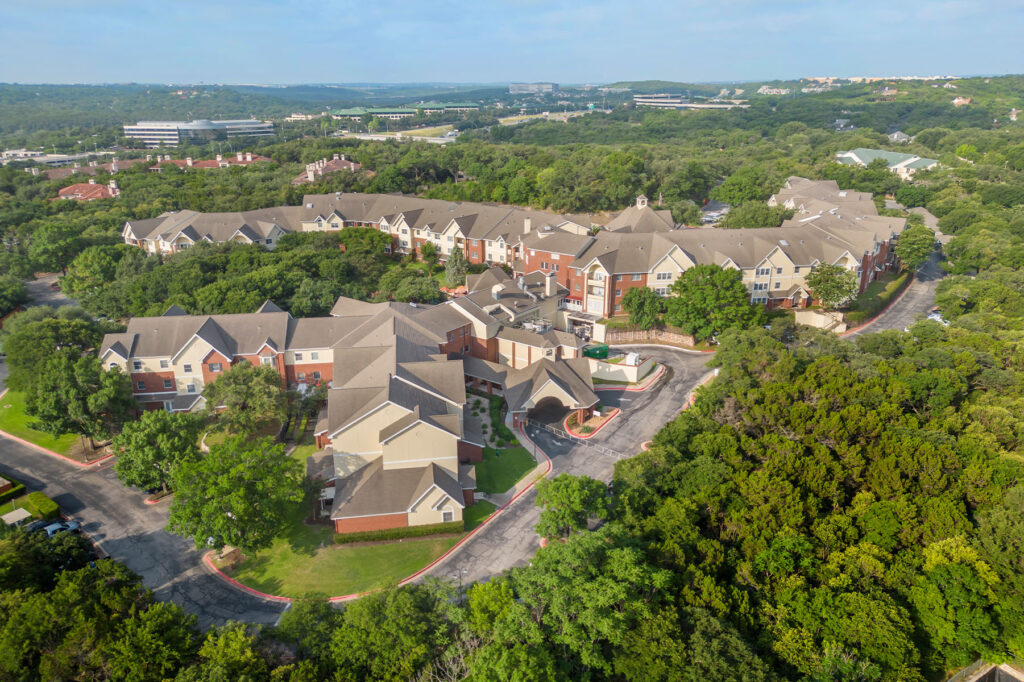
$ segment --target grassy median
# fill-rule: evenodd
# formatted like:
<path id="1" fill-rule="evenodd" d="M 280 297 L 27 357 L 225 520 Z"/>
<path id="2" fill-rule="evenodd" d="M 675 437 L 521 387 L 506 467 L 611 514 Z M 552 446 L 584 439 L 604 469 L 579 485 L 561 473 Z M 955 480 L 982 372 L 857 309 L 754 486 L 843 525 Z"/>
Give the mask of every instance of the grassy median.
<path id="1" fill-rule="evenodd" d="M 72 458 L 71 451 L 79 441 L 78 437 L 72 434 L 68 434 L 56 437 L 30 427 L 35 419 L 25 414 L 25 396 L 22 392 L 8 391 L 0 400 L 0 430 L 29 442 L 67 457 Z"/>

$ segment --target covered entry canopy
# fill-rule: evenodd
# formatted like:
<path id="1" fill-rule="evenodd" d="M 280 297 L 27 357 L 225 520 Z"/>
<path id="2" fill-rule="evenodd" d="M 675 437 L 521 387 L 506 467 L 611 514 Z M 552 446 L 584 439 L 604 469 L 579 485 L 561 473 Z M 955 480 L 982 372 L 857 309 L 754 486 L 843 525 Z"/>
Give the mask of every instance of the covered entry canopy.
<path id="1" fill-rule="evenodd" d="M 27 510 L 23 508 L 19 508 L 0 516 L 0 520 L 7 525 L 15 526 L 19 525 L 27 519 L 31 519 L 33 515 Z"/>
<path id="2" fill-rule="evenodd" d="M 593 389 L 588 360 L 584 358 L 564 359 L 555 361 L 546 358 L 520 370 L 510 370 L 508 374 L 505 396 L 511 412 L 526 412 L 539 405 L 542 401 L 555 399 L 569 409 L 584 409 L 594 406 L 599 400 Z"/>

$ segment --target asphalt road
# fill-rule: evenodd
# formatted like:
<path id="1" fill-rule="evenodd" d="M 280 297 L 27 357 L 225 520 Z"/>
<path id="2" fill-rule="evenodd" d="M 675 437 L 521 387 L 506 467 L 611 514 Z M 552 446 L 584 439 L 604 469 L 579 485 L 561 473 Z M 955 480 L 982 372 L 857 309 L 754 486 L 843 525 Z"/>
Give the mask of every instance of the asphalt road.
<path id="1" fill-rule="evenodd" d="M 599 444 L 619 454 L 614 455 L 583 444 L 571 442 L 541 428 L 528 425 L 526 434 L 552 459 L 552 475 L 563 473 L 586 475 L 605 481 L 611 481 L 615 463 L 619 458 L 631 456 L 640 451 L 640 445 L 653 437 L 663 424 L 674 418 L 682 409 L 690 392 L 709 371 L 706 365 L 711 355 L 690 353 L 661 346 L 630 346 L 668 367 L 668 372 L 649 391 L 629 392 L 621 390 L 598 391 L 603 404 L 622 408 L 622 412 L 587 443 Z M 536 491 L 531 488 L 450 556 L 429 571 L 427 575 L 455 580 L 464 583 L 486 580 L 513 567 L 526 565 L 540 547 L 540 539 L 534 530 L 540 511 L 535 505 Z M 553 409 L 536 416 L 538 420 L 560 428 L 566 409 Z"/>
<path id="2" fill-rule="evenodd" d="M 902 330 L 928 314 L 935 304 L 935 294 L 938 283 L 945 273 L 940 266 L 940 255 L 937 250 L 926 263 L 921 266 L 915 275 L 915 279 L 901 297 L 871 323 L 864 327 L 847 335 L 847 338 L 866 333 L 872 333 L 892 329 Z"/>

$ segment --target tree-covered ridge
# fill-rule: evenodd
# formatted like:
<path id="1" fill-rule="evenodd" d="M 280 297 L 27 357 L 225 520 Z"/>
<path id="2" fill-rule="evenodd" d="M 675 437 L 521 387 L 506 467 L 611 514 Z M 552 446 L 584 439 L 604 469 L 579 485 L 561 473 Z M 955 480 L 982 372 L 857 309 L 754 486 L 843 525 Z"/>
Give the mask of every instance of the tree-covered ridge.
<path id="1" fill-rule="evenodd" d="M 928 321 L 915 324 L 910 333 L 888 332 L 862 337 L 854 344 L 816 333 L 775 332 L 776 339 L 762 330 L 729 335 L 714 361 L 722 368 L 718 380 L 702 391 L 697 404 L 660 431 L 651 450 L 616 466 L 614 518 L 645 542 L 647 561 L 673 572 L 672 586 L 680 605 L 705 608 L 734 625 L 772 658 L 774 668 L 788 675 L 816 675 L 839 650 L 876 671 L 869 679 L 929 679 L 981 657 L 993 660 L 1024 656 L 1024 585 L 1021 581 L 1021 525 L 1008 522 L 1024 493 L 1024 434 L 1020 429 L 1019 333 L 1002 329 L 990 335 Z"/>

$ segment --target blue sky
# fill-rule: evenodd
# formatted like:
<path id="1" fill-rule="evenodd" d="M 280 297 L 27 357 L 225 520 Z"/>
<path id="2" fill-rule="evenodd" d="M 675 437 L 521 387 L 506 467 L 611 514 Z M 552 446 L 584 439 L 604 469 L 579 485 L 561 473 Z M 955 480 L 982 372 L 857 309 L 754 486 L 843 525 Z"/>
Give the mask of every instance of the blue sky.
<path id="1" fill-rule="evenodd" d="M 426 0 L 306 0 L 0 0 L 0 82 L 306 83 L 319 82 L 506 82 L 512 80 L 548 80 L 564 83 L 594 83 L 641 79 L 696 81 L 751 80 L 823 75 L 962 75 L 1024 72 L 1024 3 L 1019 0 L 795 0 L 768 3 L 751 0 Z"/>

